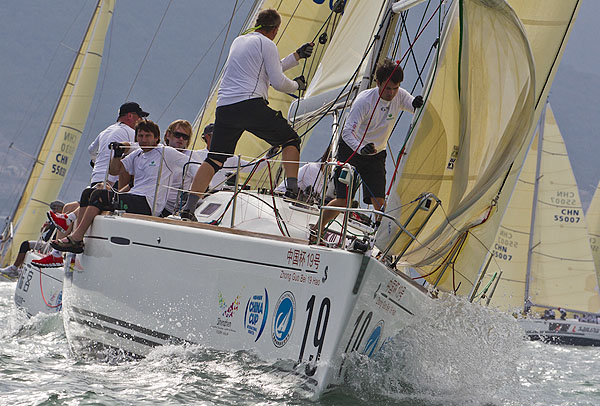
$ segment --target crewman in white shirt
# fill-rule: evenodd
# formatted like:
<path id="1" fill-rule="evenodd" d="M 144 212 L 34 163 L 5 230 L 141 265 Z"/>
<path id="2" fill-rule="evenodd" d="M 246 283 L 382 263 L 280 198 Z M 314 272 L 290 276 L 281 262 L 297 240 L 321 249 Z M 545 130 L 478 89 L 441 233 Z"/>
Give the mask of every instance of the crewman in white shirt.
<path id="1" fill-rule="evenodd" d="M 401 110 L 413 112 L 424 104 L 422 96 L 414 97 L 399 85 L 403 79 L 403 70 L 387 58 L 376 70 L 376 79 L 377 87 L 362 91 L 356 98 L 345 122 L 338 148 L 337 158 L 338 162 L 347 162 L 355 168 L 362 180 L 365 200 L 369 199 L 376 210 L 381 210 L 385 202 L 385 192 L 386 172 L 385 168 L 386 146 L 396 120 Z M 327 206 L 346 207 L 348 196 L 352 197 L 354 191 L 348 191 L 347 186 L 338 180 L 341 169 L 338 165 L 334 173 L 336 196 Z M 323 216 L 323 224 L 325 225 L 339 215 L 339 211 L 325 210 Z"/>
<path id="2" fill-rule="evenodd" d="M 198 170 L 191 188 L 187 204 L 181 214 L 181 218 L 194 220 L 193 212 L 201 195 L 205 193 L 215 173 L 220 170 L 228 156 L 233 155 L 237 143 L 243 132 L 247 130 L 274 146 L 283 146 L 282 157 L 285 171 L 288 196 L 295 197 L 298 191 L 297 179 L 300 143 L 300 139 L 281 113 L 268 107 L 268 93 L 269 85 L 282 92 L 293 92 L 306 89 L 305 77 L 300 76 L 291 81 L 282 73 L 297 65 L 299 59 L 311 57 L 313 47 L 313 43 L 306 43 L 295 52 L 280 61 L 277 47 L 273 40 L 277 34 L 282 19 L 275 9 L 265 9 L 258 14 L 255 31 L 236 38 L 232 43 L 218 94 L 213 138 L 208 156 Z"/>
<path id="3" fill-rule="evenodd" d="M 136 125 L 135 134 L 135 140 L 140 146 L 123 159 L 124 145 L 120 143 L 111 144 L 114 154 L 109 166 L 109 174 L 118 175 L 127 183 L 135 177 L 134 185 L 128 193 L 121 193 L 117 195 L 117 208 L 130 213 L 153 215 L 161 213 L 165 206 L 168 189 L 173 175 L 188 161 L 188 157 L 175 149 L 171 147 L 160 144 L 160 129 L 153 121 L 143 120 Z M 73 233 L 60 240 L 54 240 L 49 244 L 58 251 L 80 253 L 84 250 L 83 238 L 85 233 L 97 215 L 103 210 L 109 210 L 113 209 L 112 201 L 115 194 L 112 190 L 104 189 L 95 189 L 89 199 L 89 205 L 83 211 L 80 222 Z"/>

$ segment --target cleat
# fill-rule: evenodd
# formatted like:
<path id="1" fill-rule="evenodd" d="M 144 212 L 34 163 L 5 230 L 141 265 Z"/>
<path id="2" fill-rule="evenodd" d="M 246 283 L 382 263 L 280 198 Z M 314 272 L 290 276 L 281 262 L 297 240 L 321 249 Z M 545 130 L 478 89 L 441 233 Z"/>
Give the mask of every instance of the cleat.
<path id="1" fill-rule="evenodd" d="M 54 256 L 50 254 L 38 260 L 33 260 L 31 261 L 32 265 L 36 266 L 39 268 L 53 268 L 62 267 L 63 265 L 63 258 L 61 257 L 54 257 Z"/>
<path id="2" fill-rule="evenodd" d="M 48 211 L 47 216 L 51 223 L 55 225 L 61 232 L 66 233 L 69 227 L 70 223 L 69 223 L 66 215 L 60 214 L 56 214 L 52 211 Z"/>
<path id="3" fill-rule="evenodd" d="M 11 280 L 16 280 L 19 276 L 20 273 L 18 268 L 13 265 L 4 268 L 0 268 L 0 274 L 4 277 Z"/>

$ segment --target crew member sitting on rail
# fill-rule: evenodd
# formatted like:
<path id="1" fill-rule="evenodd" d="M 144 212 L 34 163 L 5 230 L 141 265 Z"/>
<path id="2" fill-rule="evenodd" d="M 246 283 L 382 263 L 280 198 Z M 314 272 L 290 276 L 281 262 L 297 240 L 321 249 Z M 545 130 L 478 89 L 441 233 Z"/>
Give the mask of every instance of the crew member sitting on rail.
<path id="1" fill-rule="evenodd" d="M 137 122 L 143 118 L 149 116 L 148 112 L 143 111 L 139 104 L 135 102 L 126 102 L 120 106 L 116 123 L 110 125 L 97 136 L 88 148 L 93 164 L 90 187 L 84 192 L 87 196 L 81 198 L 87 202 L 94 189 L 103 187 L 105 179 L 108 185 L 118 189 L 118 176 L 107 175 L 110 157 L 110 151 L 108 147 L 111 143 L 116 142 L 123 143 L 127 145 L 133 144 L 135 136 L 134 128 Z M 56 213 L 52 211 L 48 212 L 48 217 L 55 225 L 60 230 L 65 233 L 79 217 L 81 213 L 80 206 L 80 202 L 71 202 L 65 205 L 63 214 Z M 129 153 L 130 149 L 125 152 Z"/>
<path id="2" fill-rule="evenodd" d="M 114 157 L 110 160 L 109 173 L 113 175 L 119 174 L 119 180 L 121 184 L 128 184 L 135 177 L 134 185 L 129 192 L 116 194 L 112 190 L 102 189 L 95 189 L 89 197 L 89 202 L 82 200 L 82 214 L 80 222 L 74 232 L 65 238 L 51 241 L 51 247 L 64 252 L 82 253 L 84 248 L 83 238 L 85 233 L 97 215 L 104 210 L 111 210 L 115 207 L 111 202 L 116 198 L 116 208 L 131 213 L 150 215 L 161 213 L 165 206 L 168 188 L 174 172 L 181 169 L 187 161 L 188 157 L 170 146 L 159 145 L 160 137 L 159 127 L 153 122 L 148 120 L 142 120 L 136 125 L 135 134 L 135 139 L 140 148 L 135 150 L 123 159 L 124 147 L 121 143 L 114 143 L 109 146 L 114 152 Z"/>

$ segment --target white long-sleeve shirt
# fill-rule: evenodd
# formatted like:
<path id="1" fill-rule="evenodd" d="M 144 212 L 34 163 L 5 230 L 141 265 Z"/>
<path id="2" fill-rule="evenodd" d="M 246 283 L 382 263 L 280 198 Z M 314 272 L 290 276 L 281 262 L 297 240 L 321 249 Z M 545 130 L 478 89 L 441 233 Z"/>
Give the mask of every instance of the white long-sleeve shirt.
<path id="1" fill-rule="evenodd" d="M 92 173 L 91 182 L 103 182 L 107 173 L 111 156 L 111 152 L 108 148 L 108 145 L 112 142 L 126 142 L 133 143 L 135 139 L 135 131 L 125 123 L 118 122 L 110 126 L 100 133 L 88 148 L 88 150 L 91 154 L 94 149 L 97 151 L 97 155 Z M 108 180 L 112 182 L 118 181 L 118 176 L 109 175 Z"/>
<path id="2" fill-rule="evenodd" d="M 283 72 L 299 64 L 292 53 L 280 61 L 276 44 L 261 33 L 253 32 L 236 38 L 232 43 L 220 87 L 218 92 L 217 107 L 236 103 L 255 98 L 262 98 L 268 101 L 268 94 L 269 84 L 279 91 L 284 92 L 295 92 L 298 88 L 298 83 L 286 77 Z"/>
<path id="3" fill-rule="evenodd" d="M 356 98 L 352 106 L 343 128 L 342 134 L 342 138 L 348 146 L 357 151 L 369 143 L 373 143 L 377 153 L 386 149 L 387 142 L 390 136 L 394 124 L 401 110 L 414 112 L 414 108 L 412 104 L 414 97 L 403 88 L 399 88 L 397 95 L 390 101 L 386 101 L 381 98 L 377 104 L 379 96 L 379 88 L 375 87 L 361 92 Z M 373 115 L 366 134 L 365 133 L 366 128 L 372 113 Z M 372 112 L 377 102 L 376 112 Z M 364 140 L 361 142 L 364 134 Z"/>

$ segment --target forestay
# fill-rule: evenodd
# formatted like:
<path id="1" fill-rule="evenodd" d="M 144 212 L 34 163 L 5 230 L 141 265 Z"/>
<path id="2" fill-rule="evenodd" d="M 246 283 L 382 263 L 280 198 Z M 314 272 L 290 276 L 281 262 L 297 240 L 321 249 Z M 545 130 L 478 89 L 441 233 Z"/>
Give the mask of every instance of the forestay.
<path id="1" fill-rule="evenodd" d="M 453 2 L 442 37 L 439 63 L 428 79 L 427 102 L 417 124 L 402 171 L 389 198 L 386 212 L 397 213 L 401 223 L 405 222 L 410 210 L 401 210 L 402 206 L 416 199 L 424 192 L 432 192 L 441 199 L 443 210 L 438 209 L 422 231 L 403 259 L 417 266 L 431 283 L 439 279 L 443 289 L 456 291 L 458 287 L 468 287 L 463 281 L 470 281 L 477 272 L 478 266 L 468 274 L 461 271 L 442 274 L 440 264 L 447 260 L 447 255 L 468 229 L 483 222 L 489 212 L 492 200 L 497 194 L 505 174 L 527 138 L 534 111 L 535 94 L 534 90 L 535 78 L 533 58 L 523 27 L 513 10 L 504 1 L 483 1 L 468 0 Z M 376 244 L 381 250 L 385 248 L 398 230 L 391 222 L 384 222 L 379 230 Z M 408 238 L 401 238 L 394 245 L 390 253 L 399 253 L 410 242 Z M 409 229 L 413 233 L 428 213 L 420 212 Z"/>

